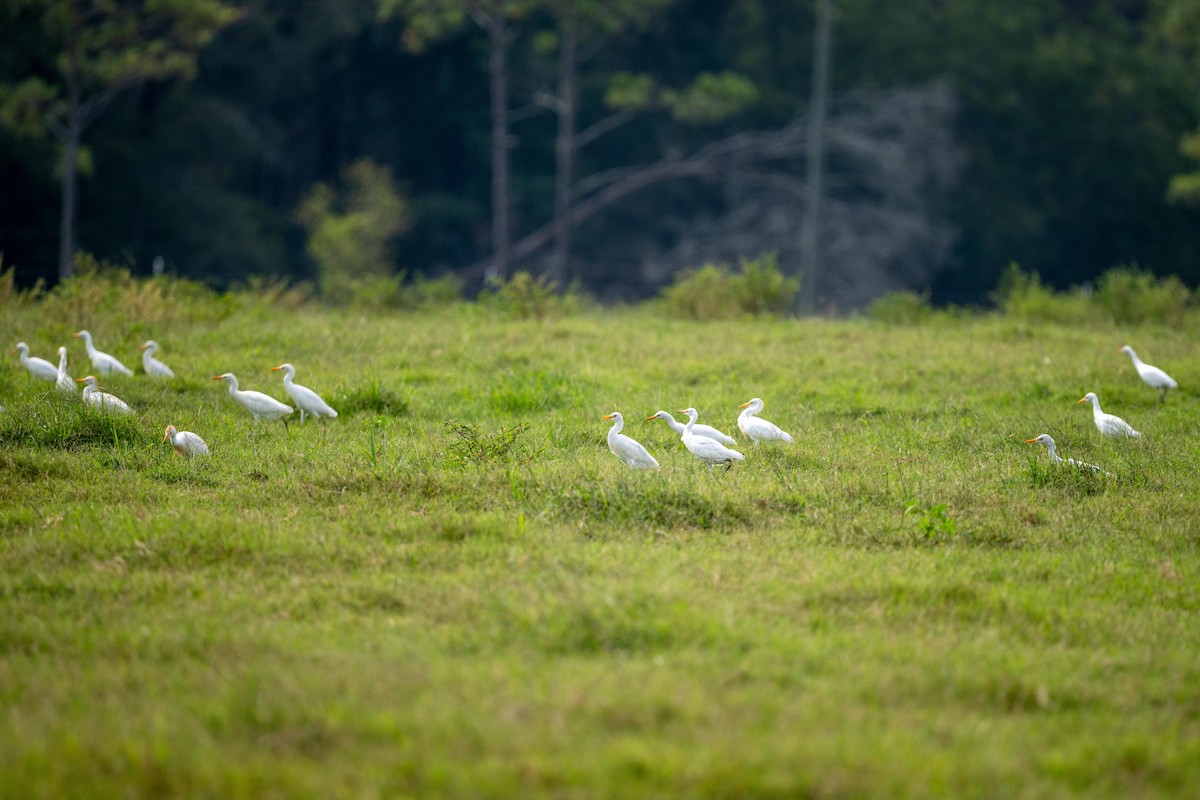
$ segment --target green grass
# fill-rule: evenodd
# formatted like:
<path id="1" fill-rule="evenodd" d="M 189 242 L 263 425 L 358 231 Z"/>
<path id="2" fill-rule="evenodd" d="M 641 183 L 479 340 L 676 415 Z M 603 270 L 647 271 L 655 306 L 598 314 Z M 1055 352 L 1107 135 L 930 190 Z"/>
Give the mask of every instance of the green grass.
<path id="1" fill-rule="evenodd" d="M 151 335 L 181 379 L 168 385 L 114 376 L 105 387 L 136 408 L 133 420 L 109 419 L 28 379 L 12 356 L 0 373 L 0 797 L 809 797 L 1188 797 L 1200 792 L 1200 443 L 1200 346 L 1193 330 L 1047 326 L 1000 317 L 933 316 L 913 327 L 858 320 L 738 320 L 707 324 L 657 318 L 650 309 L 576 313 L 550 320 L 520 320 L 474 305 L 378 316 L 247 298 L 221 300 L 222 313 L 180 313 L 131 323 L 110 309 L 87 321 L 100 347 L 123 357 Z M 640 422 L 656 410 L 697 406 L 704 421 L 734 433 L 737 406 L 755 395 L 766 399 L 765 416 L 794 434 L 792 446 L 741 446 L 747 461 L 713 476 L 659 423 Z M 275 365 L 286 359 L 342 416 L 306 426 L 254 423 L 209 376 L 232 370 L 246 387 L 285 397 Z M 21 303 L 0 310 L 2 327 L 46 356 L 75 329 Z M 606 450 L 604 414 L 616 409 L 663 466 L 657 474 L 631 473 Z M 1080 397 L 1089 389 L 1146 435 L 1135 445 L 1100 441 Z M 1161 406 L 1116 348 L 1129 342 L 1184 386 Z M 1050 432 L 1064 454 L 1104 466 L 1114 479 L 1052 468 L 1027 437 Z M 202 434 L 214 455 L 186 463 L 160 440 L 167 423 Z M 72 375 L 83 376 L 81 347 L 71 340 Z"/>

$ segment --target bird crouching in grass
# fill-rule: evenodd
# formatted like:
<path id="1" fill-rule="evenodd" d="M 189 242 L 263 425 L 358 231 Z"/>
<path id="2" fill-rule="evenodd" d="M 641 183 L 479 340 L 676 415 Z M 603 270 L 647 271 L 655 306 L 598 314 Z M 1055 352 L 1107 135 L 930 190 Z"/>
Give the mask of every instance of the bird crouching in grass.
<path id="1" fill-rule="evenodd" d="M 170 441 L 175 451 L 186 458 L 190 458 L 200 455 L 209 455 L 210 451 L 207 445 L 199 435 L 189 431 L 177 431 L 173 425 L 168 425 L 165 430 L 163 442 Z"/>
<path id="2" fill-rule="evenodd" d="M 1082 470 L 1113 477 L 1112 474 L 1095 465 L 1070 458 L 1064 458 L 1058 455 L 1054 439 L 1049 434 L 1041 434 L 1036 437 L 1025 440 L 1025 444 L 1032 443 L 1040 444 L 1046 447 L 1051 462 L 1055 464 L 1064 465 Z"/>

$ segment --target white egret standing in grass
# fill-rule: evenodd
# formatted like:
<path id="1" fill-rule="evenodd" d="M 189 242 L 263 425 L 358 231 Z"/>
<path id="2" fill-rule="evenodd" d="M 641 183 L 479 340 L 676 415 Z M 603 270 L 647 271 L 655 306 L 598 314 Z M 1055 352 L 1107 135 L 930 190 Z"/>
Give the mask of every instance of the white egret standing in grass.
<path id="1" fill-rule="evenodd" d="M 10 354 L 19 354 L 21 364 L 34 378 L 52 381 L 57 381 L 58 371 L 56 367 L 46 360 L 39 357 L 30 357 L 29 352 L 29 345 L 21 340 L 10 352 Z"/>
<path id="2" fill-rule="evenodd" d="M 132 408 L 122 400 L 111 394 L 100 390 L 97 378 L 89 375 L 84 378 L 76 379 L 76 383 L 85 383 L 82 395 L 83 400 L 88 406 L 110 413 L 128 415 L 133 413 Z"/>
<path id="3" fill-rule="evenodd" d="M 295 371 L 294 366 L 289 363 L 285 363 L 270 369 L 274 371 L 284 371 L 284 383 L 285 389 L 300 411 L 302 425 L 305 421 L 307 415 L 318 419 L 322 417 L 336 418 L 339 414 L 331 407 L 314 391 L 305 386 L 293 383 Z"/>
<path id="4" fill-rule="evenodd" d="M 1097 395 L 1093 392 L 1089 392 L 1077 403 L 1091 402 L 1093 409 L 1093 419 L 1098 430 L 1106 437 L 1139 437 L 1140 433 L 1132 428 L 1128 423 L 1119 417 L 1102 411 Z"/>
<path id="5" fill-rule="evenodd" d="M 67 372 L 67 348 L 61 345 L 58 349 L 59 361 L 56 378 L 56 386 L 60 392 L 73 394 L 77 391 L 76 383 Z"/>
<path id="6" fill-rule="evenodd" d="M 148 340 L 138 347 L 138 350 L 142 352 L 142 360 L 145 373 L 149 376 L 157 378 L 174 378 L 175 374 L 171 368 L 161 361 L 157 359 L 154 355 L 158 348 L 156 341 L 152 340 Z"/>
<path id="7" fill-rule="evenodd" d="M 677 412 L 689 416 L 689 420 L 680 439 L 687 450 L 709 466 L 711 472 L 716 465 L 721 464 L 726 465 L 726 471 L 731 468 L 734 462 L 744 460 L 744 456 L 739 451 L 733 450 L 714 440 L 694 434 L 694 428 L 698 413 L 696 409 L 691 407 Z"/>
<path id="8" fill-rule="evenodd" d="M 648 453 L 645 447 L 635 440 L 620 433 L 624 424 L 623 417 L 620 412 L 615 411 L 600 418 L 604 421 L 615 421 L 607 436 L 607 440 L 610 450 L 627 466 L 637 469 L 658 469 L 659 465 L 656 459 Z"/>
<path id="9" fill-rule="evenodd" d="M 133 372 L 115 357 L 107 353 L 100 351 L 95 347 L 91 334 L 86 330 L 81 330 L 73 334 L 73 338 L 83 338 L 87 353 L 93 365 L 100 374 L 105 375 L 116 373 L 132 376 Z"/>
<path id="10" fill-rule="evenodd" d="M 1164 401 L 1168 390 L 1178 388 L 1177 382 L 1163 370 L 1155 366 L 1147 364 L 1140 359 L 1131 346 L 1127 345 L 1121 348 L 1119 352 L 1129 355 L 1136 370 L 1142 381 L 1159 392 L 1159 402 Z"/>
<path id="11" fill-rule="evenodd" d="M 198 435 L 189 431 L 177 431 L 173 425 L 168 425 L 165 430 L 163 442 L 170 441 L 176 452 L 185 457 L 189 458 L 199 455 L 209 455 L 209 450 L 203 439 Z"/>
<path id="12" fill-rule="evenodd" d="M 693 427 L 693 434 L 711 439 L 725 445 L 736 445 L 736 440 L 711 426 L 696 423 Z M 663 419 L 673 431 L 682 436 L 686 425 L 675 420 L 671 414 L 664 410 L 659 410 L 654 415 L 647 417 L 646 421 L 657 419 Z"/>
<path id="13" fill-rule="evenodd" d="M 269 420 L 282 419 L 287 428 L 287 417 L 293 413 L 293 408 L 261 392 L 246 390 L 239 390 L 237 378 L 231 373 L 226 372 L 211 379 L 223 381 L 229 384 L 229 392 L 233 399 L 242 406 L 257 420 Z"/>
<path id="14" fill-rule="evenodd" d="M 1063 458 L 1057 454 L 1055 441 L 1049 434 L 1041 434 L 1036 437 L 1025 440 L 1025 443 L 1035 443 L 1043 445 L 1047 448 L 1050 460 L 1056 464 L 1064 464 L 1073 467 L 1107 475 L 1111 477 L 1111 474 L 1096 465 L 1084 462 L 1071 458 Z"/>
<path id="15" fill-rule="evenodd" d="M 756 444 L 763 441 L 774 441 L 793 442 L 792 436 L 773 423 L 755 416 L 765 407 L 763 401 L 759 398 L 754 398 L 738 407 L 742 409 L 737 421 L 739 429 Z"/>

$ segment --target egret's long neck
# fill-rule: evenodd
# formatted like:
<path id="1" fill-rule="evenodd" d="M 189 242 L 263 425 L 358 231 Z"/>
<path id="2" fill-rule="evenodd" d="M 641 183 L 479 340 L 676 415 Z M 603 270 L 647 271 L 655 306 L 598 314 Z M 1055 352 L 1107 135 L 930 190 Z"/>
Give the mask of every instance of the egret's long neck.
<path id="1" fill-rule="evenodd" d="M 1132 361 L 1135 366 L 1141 366 L 1143 363 L 1134 351 L 1130 350 L 1128 353 Z"/>
<path id="2" fill-rule="evenodd" d="M 93 357 L 97 351 L 94 345 L 91 335 L 85 333 L 83 336 L 86 352 L 88 353 L 89 357 Z"/>
<path id="3" fill-rule="evenodd" d="M 1058 463 L 1062 460 L 1060 456 L 1057 455 L 1055 443 L 1051 442 L 1047 446 L 1049 457 L 1052 463 Z"/>
<path id="4" fill-rule="evenodd" d="M 757 414 L 761 407 L 754 403 L 752 403 L 745 408 L 739 415 L 739 419 L 751 417 Z"/>
<path id="5" fill-rule="evenodd" d="M 154 348 L 146 348 L 142 354 L 142 359 L 144 367 L 147 371 L 149 371 L 153 356 Z"/>
<path id="6" fill-rule="evenodd" d="M 623 418 L 616 418 L 614 423 L 608 434 L 610 442 L 619 434 L 623 427 L 624 422 Z"/>
<path id="7" fill-rule="evenodd" d="M 66 373 L 67 359 L 67 353 L 65 349 L 62 349 L 59 354 L 60 356 L 59 360 L 58 371 L 60 375 Z"/>
<path id="8" fill-rule="evenodd" d="M 225 380 L 229 383 L 229 388 L 230 394 L 236 396 L 239 390 L 238 387 L 238 380 L 234 377 L 230 377 Z"/>
<path id="9" fill-rule="evenodd" d="M 675 420 L 673 416 L 668 413 L 663 412 L 664 419 L 666 420 L 669 427 L 676 433 L 681 434 L 685 431 L 685 425 Z"/>
<path id="10" fill-rule="evenodd" d="M 684 434 L 691 434 L 694 426 L 698 416 L 689 413 L 688 418 L 688 422 L 685 427 Z"/>

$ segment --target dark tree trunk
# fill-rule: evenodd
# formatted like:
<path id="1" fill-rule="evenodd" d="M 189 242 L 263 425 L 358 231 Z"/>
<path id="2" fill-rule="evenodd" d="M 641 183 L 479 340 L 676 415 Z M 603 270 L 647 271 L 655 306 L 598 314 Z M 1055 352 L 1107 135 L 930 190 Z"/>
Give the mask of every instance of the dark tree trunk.
<path id="1" fill-rule="evenodd" d="M 809 112 L 806 163 L 805 205 L 801 236 L 801 284 L 796 301 L 798 312 L 811 311 L 815 306 L 816 283 L 823 270 L 820 230 L 822 213 L 825 151 L 825 135 L 832 52 L 832 32 L 833 0 L 818 0 L 811 99 Z"/>
<path id="2" fill-rule="evenodd" d="M 492 229 L 493 249 L 492 268 L 494 276 L 502 280 L 508 278 L 510 266 L 509 144 L 508 93 L 506 10 L 503 0 L 497 0 L 488 28 L 489 44 L 490 98 L 492 116 Z"/>
<path id="3" fill-rule="evenodd" d="M 564 14 L 561 31 L 558 96 L 557 100 L 558 126 L 555 148 L 556 166 L 554 218 L 554 246 L 551 264 L 552 277 L 563 287 L 570 279 L 581 277 L 570 273 L 570 248 L 571 226 L 570 212 L 574 159 L 576 146 L 575 129 L 577 110 L 577 76 L 578 14 L 574 8 Z"/>

